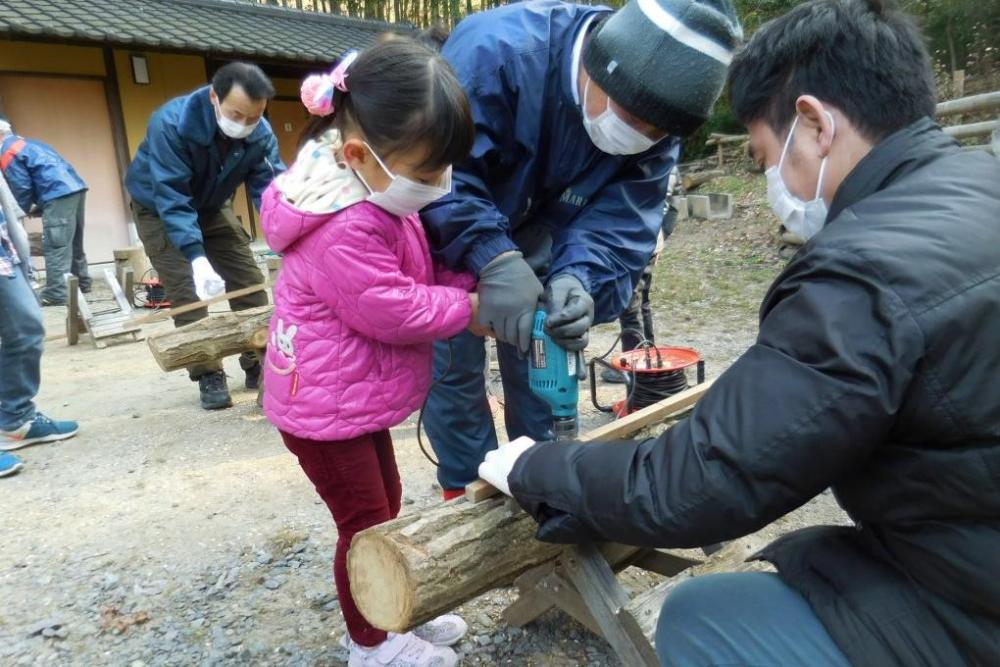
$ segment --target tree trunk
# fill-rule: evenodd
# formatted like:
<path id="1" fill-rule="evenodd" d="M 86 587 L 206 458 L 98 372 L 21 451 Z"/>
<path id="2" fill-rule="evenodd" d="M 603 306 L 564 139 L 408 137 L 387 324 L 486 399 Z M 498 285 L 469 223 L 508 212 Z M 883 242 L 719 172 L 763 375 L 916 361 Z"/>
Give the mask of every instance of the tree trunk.
<path id="1" fill-rule="evenodd" d="M 268 328 L 273 306 L 269 305 L 241 311 L 214 315 L 193 323 L 149 337 L 147 342 L 154 358 L 164 371 L 172 371 L 203 363 L 244 352 L 262 349 L 267 344 Z"/>
<path id="2" fill-rule="evenodd" d="M 685 191 L 697 189 L 700 186 L 717 177 L 725 176 L 725 171 L 718 169 L 704 171 L 685 174 L 682 178 L 682 186 Z M 721 143 L 719 146 L 721 151 Z"/>
<path id="3" fill-rule="evenodd" d="M 348 556 L 348 567 L 353 598 L 365 618 L 377 628 L 401 632 L 452 609 L 486 591 L 511 584 L 519 574 L 559 556 L 564 546 L 534 540 L 537 522 L 506 499 L 496 498 L 475 504 L 458 500 L 405 516 L 358 533 L 354 538 Z M 614 560 L 621 561 L 641 549 L 609 544 L 615 555 Z"/>

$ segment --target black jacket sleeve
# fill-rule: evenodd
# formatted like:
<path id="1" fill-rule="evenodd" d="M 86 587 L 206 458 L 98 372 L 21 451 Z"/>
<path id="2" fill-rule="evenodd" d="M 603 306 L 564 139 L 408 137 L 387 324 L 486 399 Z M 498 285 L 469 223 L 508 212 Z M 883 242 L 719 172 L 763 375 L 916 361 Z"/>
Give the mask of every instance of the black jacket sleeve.
<path id="1" fill-rule="evenodd" d="M 762 306 L 759 339 L 716 382 L 689 417 L 655 439 L 609 443 L 544 443 L 522 454 L 508 478 L 516 500 L 540 522 L 538 539 L 566 543 L 605 539 L 631 544 L 665 547 L 694 547 L 751 533 L 812 498 L 866 458 L 893 426 L 894 416 L 923 353 L 923 336 L 906 307 L 860 255 L 837 250 L 812 249 L 786 269 L 773 285 Z"/>

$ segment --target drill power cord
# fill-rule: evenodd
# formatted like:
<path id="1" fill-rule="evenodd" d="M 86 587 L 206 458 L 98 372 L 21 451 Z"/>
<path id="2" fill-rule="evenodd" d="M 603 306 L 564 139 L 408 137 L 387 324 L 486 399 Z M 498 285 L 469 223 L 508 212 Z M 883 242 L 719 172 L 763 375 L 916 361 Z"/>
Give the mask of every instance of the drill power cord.
<path id="1" fill-rule="evenodd" d="M 606 359 L 614 353 L 622 337 L 625 333 L 635 333 L 640 339 L 636 349 L 644 347 L 651 348 L 655 345 L 653 342 L 646 338 L 644 332 L 631 328 L 623 328 L 610 346 L 604 354 L 595 358 L 591 363 L 595 373 L 597 368 L 593 366 L 594 362 L 606 362 Z M 637 383 L 636 379 L 637 374 L 634 370 L 630 373 L 626 371 L 617 371 L 615 372 L 619 372 L 626 376 L 628 386 L 628 390 L 625 401 L 625 405 L 630 405 L 636 391 Z"/>
<path id="2" fill-rule="evenodd" d="M 447 339 L 448 349 L 448 362 L 444 371 L 440 376 L 434 379 L 421 406 L 418 416 L 416 431 L 416 435 L 419 447 L 425 458 L 436 467 L 440 467 L 440 463 L 429 454 L 424 444 L 422 436 L 422 427 L 425 410 L 432 391 L 450 372 L 452 368 L 453 358 L 452 338 Z"/>

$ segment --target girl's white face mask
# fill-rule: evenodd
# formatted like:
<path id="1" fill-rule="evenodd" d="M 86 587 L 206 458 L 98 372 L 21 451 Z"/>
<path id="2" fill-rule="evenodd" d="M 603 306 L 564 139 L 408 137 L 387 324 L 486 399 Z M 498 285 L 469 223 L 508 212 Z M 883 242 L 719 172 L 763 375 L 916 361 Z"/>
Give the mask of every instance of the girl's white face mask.
<path id="1" fill-rule="evenodd" d="M 586 104 L 590 81 L 589 76 L 584 89 L 581 105 L 584 127 L 595 146 L 603 152 L 614 155 L 632 155 L 644 152 L 657 143 L 634 128 L 617 116 L 611 108 L 609 97 L 607 107 L 600 115 L 593 119 L 587 117 Z"/>
<path id="2" fill-rule="evenodd" d="M 804 202 L 789 191 L 782 177 L 781 171 L 799 118 L 797 114 L 790 130 L 777 165 L 766 170 L 765 174 L 767 183 L 767 198 L 774 212 L 788 230 L 807 241 L 818 233 L 825 224 L 828 213 L 828 208 L 821 195 L 823 181 L 827 160 L 825 156 L 821 162 L 814 199 Z M 834 121 L 832 114 L 827 112 L 832 124 Z"/>
<path id="3" fill-rule="evenodd" d="M 445 169 L 440 185 L 428 185 L 414 181 L 404 176 L 397 175 L 390 171 L 383 161 L 366 142 L 365 145 L 383 170 L 390 177 L 390 185 L 383 191 L 377 192 L 372 189 L 356 169 L 355 173 L 369 191 L 368 201 L 393 214 L 401 217 L 417 213 L 427 205 L 451 193 L 452 177 L 452 166 Z"/>

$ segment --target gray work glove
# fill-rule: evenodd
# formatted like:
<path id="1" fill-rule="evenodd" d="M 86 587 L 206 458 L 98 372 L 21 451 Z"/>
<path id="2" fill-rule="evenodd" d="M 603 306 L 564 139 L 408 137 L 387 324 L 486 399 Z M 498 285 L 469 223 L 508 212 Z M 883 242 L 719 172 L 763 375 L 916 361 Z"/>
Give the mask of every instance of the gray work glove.
<path id="1" fill-rule="evenodd" d="M 551 280 L 546 290 L 546 300 L 548 308 L 548 315 L 545 326 L 547 332 L 562 348 L 572 351 L 579 351 L 586 348 L 588 341 L 588 333 L 594 318 L 594 300 L 576 277 L 568 274 L 560 274 Z"/>
<path id="2" fill-rule="evenodd" d="M 528 353 L 534 316 L 543 287 L 533 271 L 524 260 L 520 252 L 507 252 L 493 259 L 480 271 L 477 291 L 479 295 L 478 323 L 492 329 L 497 339 L 515 346 L 522 356 Z"/>

